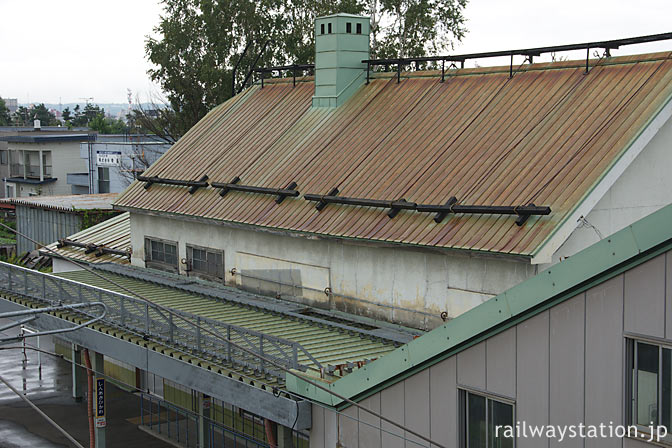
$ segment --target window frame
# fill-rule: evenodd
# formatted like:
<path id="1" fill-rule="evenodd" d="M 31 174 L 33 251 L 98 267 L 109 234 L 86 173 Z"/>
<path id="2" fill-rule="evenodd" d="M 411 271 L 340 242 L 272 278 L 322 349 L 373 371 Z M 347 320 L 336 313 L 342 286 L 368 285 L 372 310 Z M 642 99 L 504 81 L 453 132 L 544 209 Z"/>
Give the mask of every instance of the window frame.
<path id="1" fill-rule="evenodd" d="M 0 150 L 0 165 L 9 165 L 9 150 L 5 149 L 6 150 Z"/>
<path id="2" fill-rule="evenodd" d="M 180 261 L 179 252 L 179 242 L 145 235 L 144 238 L 144 244 L 145 254 L 144 259 L 146 267 L 174 273 L 179 273 L 179 265 Z M 160 260 L 153 260 L 151 256 L 151 242 L 157 242 L 165 245 L 168 244 L 175 246 L 175 257 L 176 261 L 174 265 Z M 165 250 L 163 252 L 165 255 Z"/>
<path id="3" fill-rule="evenodd" d="M 187 269 L 189 273 L 199 277 L 211 280 L 225 282 L 225 254 L 223 249 L 219 249 L 208 247 L 191 244 L 186 244 L 186 253 Z M 218 273 L 222 276 L 213 275 L 208 272 L 193 269 L 193 249 L 201 250 L 206 252 L 206 264 L 207 262 L 207 253 L 209 252 L 221 256 L 221 271 Z"/>
<path id="4" fill-rule="evenodd" d="M 102 167 L 98 166 L 97 169 L 98 193 L 110 193 L 111 182 L 110 179 L 110 167 Z M 105 188 L 101 188 L 104 184 Z"/>
<path id="5" fill-rule="evenodd" d="M 663 361 L 664 357 L 663 352 L 663 348 L 672 351 L 672 342 L 656 339 L 630 335 L 625 335 L 625 352 L 624 365 L 625 369 L 624 380 L 625 391 L 624 398 L 624 418 L 626 426 L 635 426 L 640 434 L 644 434 L 650 437 L 650 427 L 641 425 L 637 422 L 638 398 L 638 351 L 637 347 L 638 343 L 647 344 L 657 347 L 658 351 L 658 372 L 656 400 L 657 403 L 656 414 L 657 421 L 653 425 L 663 425 L 662 419 L 663 397 Z M 670 424 L 668 428 L 668 435 L 661 439 L 660 443 L 668 445 L 672 444 L 672 416 Z M 672 361 L 669 368 L 672 374 Z M 672 408 L 672 396 L 670 404 Z"/>
<path id="6" fill-rule="evenodd" d="M 516 403 L 514 399 L 490 393 L 480 390 L 457 385 L 458 395 L 458 424 L 459 448 L 468 448 L 468 394 L 483 397 L 485 400 L 485 426 L 486 448 L 488 448 L 489 409 L 489 405 L 491 401 L 511 406 L 512 410 L 512 424 L 515 432 L 516 418 Z M 513 448 L 517 448 L 517 440 L 514 434 L 513 441 Z"/>

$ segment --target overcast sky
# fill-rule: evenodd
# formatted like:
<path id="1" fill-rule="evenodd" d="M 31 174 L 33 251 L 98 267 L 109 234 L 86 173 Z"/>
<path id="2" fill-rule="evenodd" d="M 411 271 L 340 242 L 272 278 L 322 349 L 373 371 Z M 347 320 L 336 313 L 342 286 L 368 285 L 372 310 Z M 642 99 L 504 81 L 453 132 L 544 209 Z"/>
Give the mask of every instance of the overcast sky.
<path id="1" fill-rule="evenodd" d="M 156 0 L 66 0 L 58 2 L 51 0 L 0 0 L 0 97 L 18 98 L 19 102 L 84 103 L 84 98 L 92 98 L 95 103 L 126 102 L 127 87 L 144 99 L 152 92 L 158 92 L 158 88 L 149 81 L 146 72 L 149 66 L 144 57 L 144 40 L 158 22 L 161 8 Z M 456 54 L 604 40 L 667 32 L 672 32 L 672 0 L 567 0 L 559 1 L 537 0 L 471 0 L 465 11 L 469 32 L 462 43 L 456 47 Z M 672 50 L 672 41 L 628 47 L 612 52 L 613 55 Z M 482 60 L 479 65 L 492 65 L 491 61 Z"/>

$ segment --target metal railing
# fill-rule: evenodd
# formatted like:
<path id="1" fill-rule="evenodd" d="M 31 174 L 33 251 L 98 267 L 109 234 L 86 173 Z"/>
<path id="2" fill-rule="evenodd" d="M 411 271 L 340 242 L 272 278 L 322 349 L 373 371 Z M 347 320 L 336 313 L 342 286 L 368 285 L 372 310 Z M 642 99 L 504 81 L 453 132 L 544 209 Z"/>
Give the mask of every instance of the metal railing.
<path id="1" fill-rule="evenodd" d="M 151 395 L 140 393 L 140 424 L 188 448 L 206 445 L 206 448 L 214 448 L 218 447 L 227 448 L 270 448 L 268 444 L 251 436 L 228 427 L 207 417 L 201 417 L 196 413 L 179 407 L 171 403 Z M 199 443 L 199 418 L 203 419 L 204 444 Z"/>
<path id="2" fill-rule="evenodd" d="M 312 369 L 322 369 L 321 365 L 301 344 L 193 314 L 175 310 L 170 313 L 151 303 L 126 295 L 52 275 L 42 273 L 11 264 L 0 262 L 0 291 L 29 298 L 48 305 L 101 302 L 107 306 L 108 312 L 103 322 L 111 326 L 127 329 L 144 337 L 168 345 L 178 347 L 184 351 L 203 357 L 283 378 L 286 374 L 256 355 L 273 361 L 287 368 L 305 371 L 309 366 L 299 363 L 299 356 L 313 362 Z M 220 338 L 203 331 L 202 327 L 222 337 Z"/>

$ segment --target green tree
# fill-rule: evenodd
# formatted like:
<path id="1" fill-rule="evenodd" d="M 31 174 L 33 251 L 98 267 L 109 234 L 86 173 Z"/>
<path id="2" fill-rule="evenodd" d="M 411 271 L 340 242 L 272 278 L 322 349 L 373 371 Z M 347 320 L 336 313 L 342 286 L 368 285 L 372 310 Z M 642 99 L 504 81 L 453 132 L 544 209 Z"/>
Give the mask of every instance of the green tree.
<path id="1" fill-rule="evenodd" d="M 58 124 L 55 114 L 49 111 L 43 103 L 32 107 L 29 111 L 29 119 L 32 120 L 39 119 L 42 126 L 54 125 Z M 33 124 L 31 123 L 26 125 Z"/>
<path id="2" fill-rule="evenodd" d="M 9 109 L 6 106 L 6 105 L 5 101 L 1 98 L 0 99 L 0 126 L 6 126 L 11 124 L 11 118 L 9 113 Z"/>
<path id="3" fill-rule="evenodd" d="M 116 119 L 108 118 L 101 114 L 99 114 L 92 119 L 89 123 L 89 128 L 102 134 L 122 134 L 127 131 L 127 127 L 122 120 Z"/>
<path id="4" fill-rule="evenodd" d="M 160 23 L 154 30 L 158 38 L 148 37 L 145 45 L 146 57 L 155 66 L 147 72 L 151 79 L 159 84 L 167 96 L 167 107 L 162 115 L 171 119 L 166 123 L 154 124 L 175 138 L 182 135 L 212 108 L 230 98 L 234 66 L 240 57 L 241 62 L 236 75 L 236 85 L 240 86 L 259 54 L 258 66 L 312 63 L 314 59 L 314 21 L 317 16 L 338 12 L 370 15 L 372 22 L 372 57 L 405 57 L 442 52 L 451 47 L 453 42 L 462 38 L 466 31 L 462 13 L 467 0 L 284 0 L 237 0 L 226 2 L 211 0 L 162 0 L 164 11 Z M 139 116 L 137 121 L 152 121 L 153 117 Z M 248 42 L 251 46 L 241 59 L 241 54 Z"/>
<path id="5" fill-rule="evenodd" d="M 68 123 L 72 120 L 72 113 L 69 108 L 70 107 L 66 107 L 63 111 L 62 113 L 62 117 L 65 122 Z"/>
<path id="6" fill-rule="evenodd" d="M 12 117 L 13 124 L 20 126 L 27 126 L 32 125 L 31 119 L 32 120 L 29 109 L 24 106 L 19 106 L 15 112 Z"/>
<path id="7" fill-rule="evenodd" d="M 87 103 L 83 110 L 81 109 L 79 104 L 76 105 L 73 111 L 75 116 L 71 119 L 72 126 L 83 127 L 89 126 L 90 122 L 95 118 L 101 114 L 104 118 L 105 113 L 104 109 L 99 107 L 98 105 Z"/>

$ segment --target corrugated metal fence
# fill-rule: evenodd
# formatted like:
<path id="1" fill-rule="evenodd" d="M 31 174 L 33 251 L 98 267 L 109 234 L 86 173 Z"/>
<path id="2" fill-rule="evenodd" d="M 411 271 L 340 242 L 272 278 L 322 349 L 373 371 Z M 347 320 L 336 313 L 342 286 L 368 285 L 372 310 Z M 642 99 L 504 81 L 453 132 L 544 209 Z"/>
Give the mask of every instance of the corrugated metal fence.
<path id="1" fill-rule="evenodd" d="M 81 226 L 82 218 L 79 214 L 54 210 L 47 210 L 23 206 L 16 204 L 16 210 L 17 228 L 18 232 L 27 236 L 38 242 L 46 245 L 55 241 L 60 238 L 64 238 L 81 230 Z M 17 238 L 17 254 L 21 254 L 38 248 L 29 240 L 19 235 Z"/>

